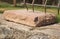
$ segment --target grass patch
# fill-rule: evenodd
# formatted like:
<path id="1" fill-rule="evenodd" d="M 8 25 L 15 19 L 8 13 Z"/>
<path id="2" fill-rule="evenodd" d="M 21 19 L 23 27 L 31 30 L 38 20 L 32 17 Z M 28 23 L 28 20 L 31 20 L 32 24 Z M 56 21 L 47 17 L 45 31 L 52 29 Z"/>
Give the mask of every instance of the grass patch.
<path id="1" fill-rule="evenodd" d="M 24 5 L 18 5 L 15 7 L 12 6 L 12 4 L 4 3 L 0 3 L 0 13 L 1 11 L 1 7 L 2 9 L 11 10 L 20 9 L 24 9 L 26 8 L 22 6 Z M 47 12 L 50 13 L 57 13 L 57 8 L 55 7 L 47 7 Z M 36 10 L 44 12 L 44 7 L 38 6 L 35 5 L 34 8 Z M 29 9 L 32 9 L 32 6 L 31 5 L 27 5 Z"/>
<path id="2" fill-rule="evenodd" d="M 58 15 L 57 15 L 56 19 L 56 23 L 59 23 L 60 21 L 60 14 Z"/>
<path id="3" fill-rule="evenodd" d="M 0 13 L 2 13 L 6 10 L 16 10 L 20 9 L 24 9 L 26 8 L 22 6 L 24 5 L 18 5 L 15 7 L 14 8 L 11 4 L 5 3 L 0 3 Z M 57 8 L 55 7 L 47 7 L 47 12 L 50 13 L 59 14 L 57 12 Z M 44 7 L 38 6 L 34 6 L 34 9 L 40 11 L 44 12 Z M 58 15 L 57 16 L 56 22 L 60 22 L 60 14 Z M 28 5 L 29 9 L 32 9 L 32 6 L 30 5 Z"/>

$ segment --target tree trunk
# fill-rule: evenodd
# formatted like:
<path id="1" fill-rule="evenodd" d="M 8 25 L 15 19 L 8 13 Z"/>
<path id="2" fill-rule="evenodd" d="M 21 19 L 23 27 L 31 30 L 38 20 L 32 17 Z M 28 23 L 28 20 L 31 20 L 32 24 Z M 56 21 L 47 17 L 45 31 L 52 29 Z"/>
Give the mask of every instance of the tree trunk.
<path id="1" fill-rule="evenodd" d="M 52 5 L 55 5 L 55 0 L 53 0 Z"/>
<path id="2" fill-rule="evenodd" d="M 1 3 L 1 0 L 0 1 Z"/>
<path id="3" fill-rule="evenodd" d="M 45 4 L 44 8 L 45 6 L 45 14 L 46 12 L 46 8 L 47 0 L 45 0 L 44 6 Z"/>
<path id="4" fill-rule="evenodd" d="M 32 7 L 34 13 L 34 2 L 35 0 L 32 1 Z"/>
<path id="5" fill-rule="evenodd" d="M 16 0 L 13 0 L 13 6 L 16 6 Z"/>
<path id="6" fill-rule="evenodd" d="M 60 4 L 60 0 L 58 0 L 58 16 L 59 14 Z"/>
<path id="7" fill-rule="evenodd" d="M 24 8 L 25 6 L 28 12 L 28 6 L 27 8 L 26 0 L 23 0 L 24 6 Z"/>
<path id="8" fill-rule="evenodd" d="M 44 5 L 45 4 L 45 0 L 42 0 L 42 4 Z"/>

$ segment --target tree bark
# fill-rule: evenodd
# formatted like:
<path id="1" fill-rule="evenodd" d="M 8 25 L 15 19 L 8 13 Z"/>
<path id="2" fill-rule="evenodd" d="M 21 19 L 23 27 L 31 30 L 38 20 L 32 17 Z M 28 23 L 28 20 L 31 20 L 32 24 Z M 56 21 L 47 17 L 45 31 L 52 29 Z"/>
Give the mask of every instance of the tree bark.
<path id="1" fill-rule="evenodd" d="M 45 0 L 42 0 L 42 4 L 44 5 L 45 4 Z"/>
<path id="2" fill-rule="evenodd" d="M 44 5 L 45 9 L 45 14 L 46 12 L 46 8 L 47 0 L 45 0 L 45 5 L 44 3 L 45 7 Z"/>
<path id="3" fill-rule="evenodd" d="M 23 0 L 24 5 L 26 8 L 28 12 L 28 6 L 27 8 L 26 0 Z"/>
<path id="4" fill-rule="evenodd" d="M 32 7 L 34 13 L 34 2 L 35 0 L 32 1 Z"/>
<path id="5" fill-rule="evenodd" d="M 16 0 L 13 0 L 13 5 L 16 6 Z"/>
<path id="6" fill-rule="evenodd" d="M 60 4 L 60 0 L 58 0 L 58 16 L 59 14 Z"/>
<path id="7" fill-rule="evenodd" d="M 52 5 L 55 5 L 55 2 L 56 0 L 53 0 Z M 58 0 L 57 1 L 58 1 Z"/>

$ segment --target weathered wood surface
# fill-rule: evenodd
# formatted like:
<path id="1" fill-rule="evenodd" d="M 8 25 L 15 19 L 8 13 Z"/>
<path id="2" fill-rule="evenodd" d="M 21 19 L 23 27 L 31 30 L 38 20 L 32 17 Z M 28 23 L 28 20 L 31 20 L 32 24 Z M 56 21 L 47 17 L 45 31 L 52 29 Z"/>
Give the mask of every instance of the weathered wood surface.
<path id="1" fill-rule="evenodd" d="M 60 23 L 55 24 L 47 26 L 37 27 L 30 27 L 25 25 L 19 24 L 12 22 L 4 20 L 4 18 L 2 14 L 0 14 L 0 39 L 60 39 Z"/>
<path id="2" fill-rule="evenodd" d="M 46 25 L 50 24 L 55 23 L 56 16 L 54 14 L 50 13 L 46 13 L 46 14 L 42 12 L 41 12 L 38 11 L 34 12 L 30 10 L 29 11 L 25 10 L 7 10 L 9 11 L 5 11 L 3 15 L 6 20 L 13 21 L 19 23 L 20 23 L 31 26 L 37 26 Z"/>

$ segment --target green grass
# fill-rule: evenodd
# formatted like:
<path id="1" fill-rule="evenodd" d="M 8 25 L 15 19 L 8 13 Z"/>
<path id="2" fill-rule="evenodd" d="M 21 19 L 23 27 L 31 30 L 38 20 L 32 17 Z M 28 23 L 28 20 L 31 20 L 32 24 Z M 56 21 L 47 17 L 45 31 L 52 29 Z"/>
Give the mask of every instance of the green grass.
<path id="1" fill-rule="evenodd" d="M 0 3 L 0 8 L 4 9 L 8 10 L 15 9 L 13 10 L 18 9 L 26 9 L 22 6 L 24 5 L 18 5 L 17 7 L 13 7 L 12 4 L 4 3 Z M 48 7 L 47 8 L 47 12 L 53 13 L 57 13 L 57 8 L 50 7 L 52 8 Z M 44 12 L 44 7 L 39 6 L 35 6 L 34 9 L 37 10 Z M 32 6 L 30 5 L 28 5 L 29 9 L 32 9 Z M 0 10 L 1 13 L 1 9 Z"/>
<path id="2" fill-rule="evenodd" d="M 59 23 L 60 21 L 60 15 L 57 15 L 56 19 L 57 17 L 56 22 L 57 23 Z"/>
<path id="3" fill-rule="evenodd" d="M 4 12 L 6 10 L 13 10 L 20 9 L 24 9 L 24 7 L 23 6 L 19 6 L 15 7 L 11 4 L 5 3 L 0 3 L 0 13 Z"/>
<path id="4" fill-rule="evenodd" d="M 16 10 L 20 9 L 24 9 L 26 8 L 22 6 L 24 5 L 18 5 L 15 7 L 14 8 L 11 4 L 5 3 L 0 3 L 0 13 L 2 13 L 6 10 Z M 57 8 L 53 7 L 47 7 L 47 11 L 48 13 L 52 13 L 57 14 Z M 35 6 L 34 9 L 40 11 L 44 12 L 44 7 L 39 6 Z M 56 22 L 60 22 L 60 14 L 58 15 L 57 16 Z M 28 5 L 29 9 L 32 9 L 32 6 L 30 5 Z"/>

